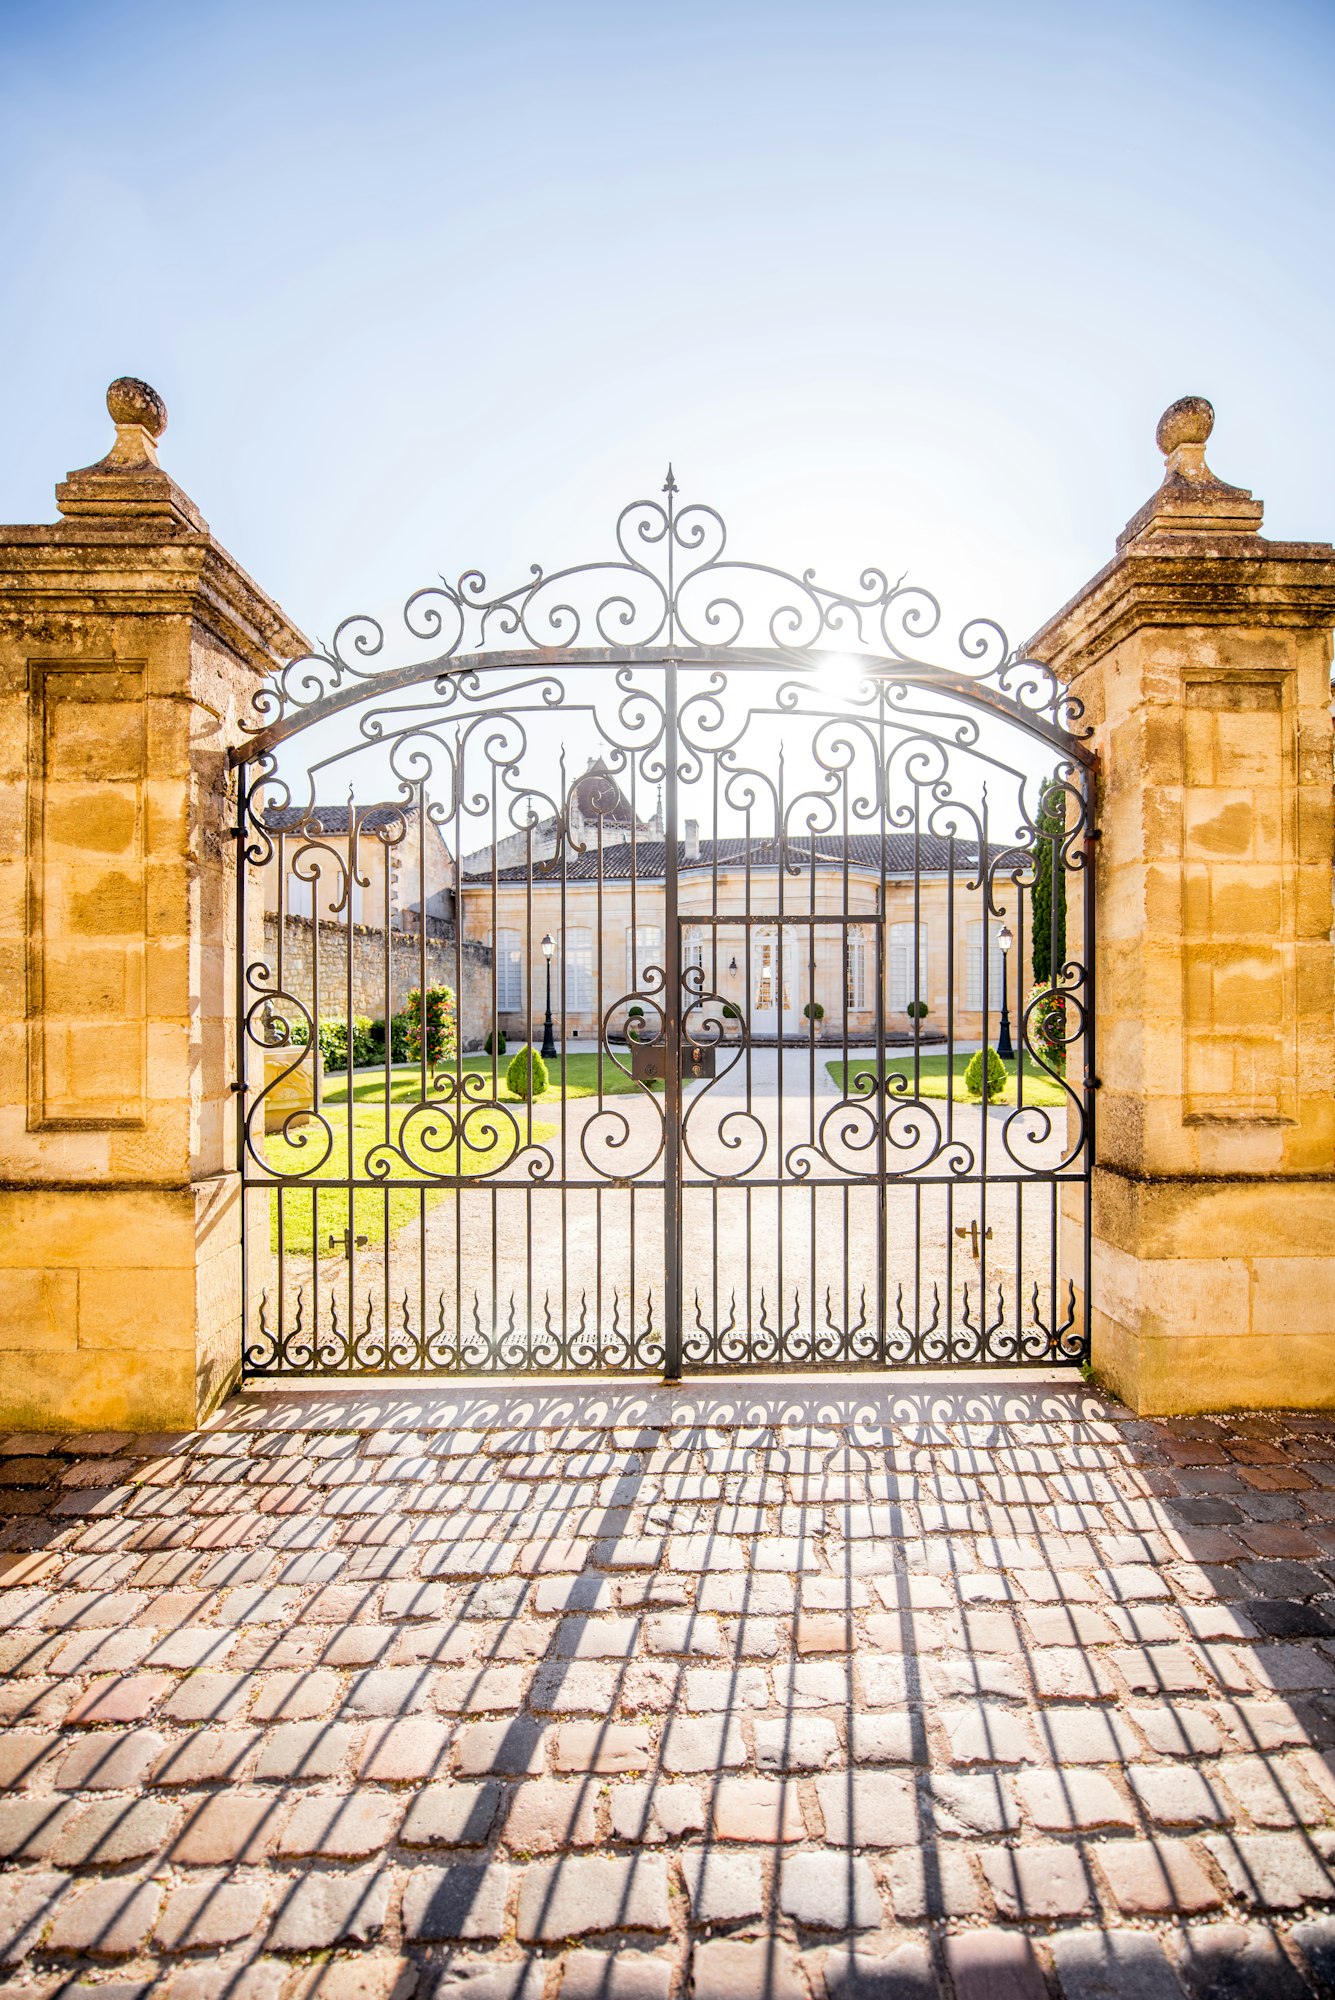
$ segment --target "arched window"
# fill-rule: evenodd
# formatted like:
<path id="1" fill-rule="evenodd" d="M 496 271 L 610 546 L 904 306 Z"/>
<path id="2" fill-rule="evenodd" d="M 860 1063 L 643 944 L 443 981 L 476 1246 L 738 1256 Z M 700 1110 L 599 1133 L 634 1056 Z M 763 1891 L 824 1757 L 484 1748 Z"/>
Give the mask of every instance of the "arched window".
<path id="1" fill-rule="evenodd" d="M 489 937 L 494 955 L 494 969 L 496 989 L 496 1006 L 498 1012 L 518 1012 L 523 1008 L 522 943 L 520 932 L 502 928 Z"/>
<path id="2" fill-rule="evenodd" d="M 966 1007 L 974 1011 L 982 1010 L 984 1003 L 983 957 L 984 923 L 979 919 L 968 924 L 967 942 Z M 1002 924 L 992 921 L 988 926 L 987 1005 L 989 1012 L 1000 1010 L 1003 991 L 1005 960 L 998 941 Z"/>
<path id="3" fill-rule="evenodd" d="M 892 1013 L 906 1012 L 911 1002 L 928 1000 L 928 935 L 925 923 L 917 925 L 916 954 L 914 947 L 915 926 L 911 923 L 896 923 L 887 927 L 888 972 L 888 1006 Z"/>
<path id="4" fill-rule="evenodd" d="M 570 927 L 562 933 L 565 974 L 565 1007 L 568 1013 L 586 1013 L 593 1011 L 594 997 L 592 931 L 586 927 Z"/>
<path id="5" fill-rule="evenodd" d="M 661 967 L 663 962 L 663 932 L 658 926 L 643 926 L 628 927 L 626 934 L 626 966 L 627 990 L 631 993 L 645 990 L 645 976 L 651 967 Z"/>

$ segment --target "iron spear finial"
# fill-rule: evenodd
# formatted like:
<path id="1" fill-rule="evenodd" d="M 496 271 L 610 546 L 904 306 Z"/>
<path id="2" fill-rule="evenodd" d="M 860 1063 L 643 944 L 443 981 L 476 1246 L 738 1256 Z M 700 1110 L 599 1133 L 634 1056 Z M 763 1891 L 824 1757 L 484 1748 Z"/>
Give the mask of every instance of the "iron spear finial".
<path id="1" fill-rule="evenodd" d="M 675 481 L 672 464 L 669 462 L 666 479 L 662 491 L 667 494 L 675 494 L 678 489 Z"/>

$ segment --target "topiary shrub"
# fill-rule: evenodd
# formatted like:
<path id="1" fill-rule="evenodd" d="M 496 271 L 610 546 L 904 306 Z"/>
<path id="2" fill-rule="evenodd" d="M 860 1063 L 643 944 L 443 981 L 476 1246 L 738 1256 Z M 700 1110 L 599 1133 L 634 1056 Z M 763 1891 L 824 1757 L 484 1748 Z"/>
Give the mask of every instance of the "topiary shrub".
<path id="1" fill-rule="evenodd" d="M 548 1087 L 548 1074 L 545 1062 L 540 1054 L 526 1046 L 517 1052 L 508 1065 L 506 1073 L 506 1086 L 514 1098 L 526 1100 L 542 1097 Z"/>
<path id="2" fill-rule="evenodd" d="M 803 1011 L 804 1018 L 817 1023 L 824 1018 L 825 1010 L 822 1003 L 813 1000 L 805 1005 Z"/>
<path id="3" fill-rule="evenodd" d="M 991 1102 L 999 1101 L 1008 1081 L 1008 1074 L 1004 1062 L 990 1045 L 986 1050 L 980 1050 L 971 1057 L 964 1072 L 964 1083 L 967 1094 L 973 1099 Z M 984 1059 L 986 1059 L 986 1079 L 984 1072 Z"/>
<path id="4" fill-rule="evenodd" d="M 919 1020 L 926 1018 L 929 1010 L 926 1003 L 920 999 L 916 999 L 908 1003 L 906 1011 L 910 1019 Z"/>
<path id="5" fill-rule="evenodd" d="M 484 1049 L 487 1056 L 495 1055 L 502 1058 L 507 1052 L 507 1038 L 504 1030 L 498 1029 L 494 1031 L 489 1031 L 484 1042 Z"/>

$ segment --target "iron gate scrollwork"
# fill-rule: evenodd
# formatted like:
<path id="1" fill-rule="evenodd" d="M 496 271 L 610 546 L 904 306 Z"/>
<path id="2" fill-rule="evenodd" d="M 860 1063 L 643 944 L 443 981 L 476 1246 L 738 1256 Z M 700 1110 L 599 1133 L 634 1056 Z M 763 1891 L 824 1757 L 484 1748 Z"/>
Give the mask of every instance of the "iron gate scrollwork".
<path id="1" fill-rule="evenodd" d="M 988 620 L 965 626 L 953 666 L 922 657 L 941 616 L 934 598 L 870 569 L 850 593 L 733 557 L 714 509 L 680 504 L 670 473 L 663 497 L 622 511 L 615 554 L 490 596 L 479 572 L 416 594 L 404 609 L 408 659 L 384 665 L 385 632 L 361 618 L 261 689 L 239 774 L 238 1139 L 244 1187 L 245 1371 L 257 1375 L 663 1373 L 737 1369 L 1051 1365 L 1087 1355 L 1093 1063 L 1092 765 L 1075 699 Z"/>

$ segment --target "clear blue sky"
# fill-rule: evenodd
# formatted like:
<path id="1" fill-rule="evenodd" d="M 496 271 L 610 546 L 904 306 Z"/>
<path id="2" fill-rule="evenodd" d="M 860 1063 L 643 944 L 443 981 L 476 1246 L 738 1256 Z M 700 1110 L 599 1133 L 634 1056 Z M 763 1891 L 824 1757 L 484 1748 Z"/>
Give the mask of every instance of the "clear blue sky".
<path id="1" fill-rule="evenodd" d="M 1158 480 L 1153 422 L 1174 396 L 1200 391 L 1216 402 L 1215 469 L 1264 497 L 1273 535 L 1335 537 L 1332 298 L 1335 293 L 1335 7 L 1292 4 L 853 4 L 676 0 L 672 7 L 566 4 L 120 4 L 6 4 L 0 10 L 0 276 L 7 404 L 0 512 L 10 520 L 51 518 L 53 480 L 107 448 L 104 385 L 120 371 L 146 375 L 169 401 L 164 459 L 235 554 L 310 632 L 476 562 L 500 585 L 532 559 L 554 564 L 603 551 L 619 503 L 656 486 L 671 455 L 685 494 L 718 503 L 746 551 L 846 578 L 874 560 L 940 587 L 954 609 L 994 611 L 1022 635 L 1109 556 L 1117 529 Z"/>

